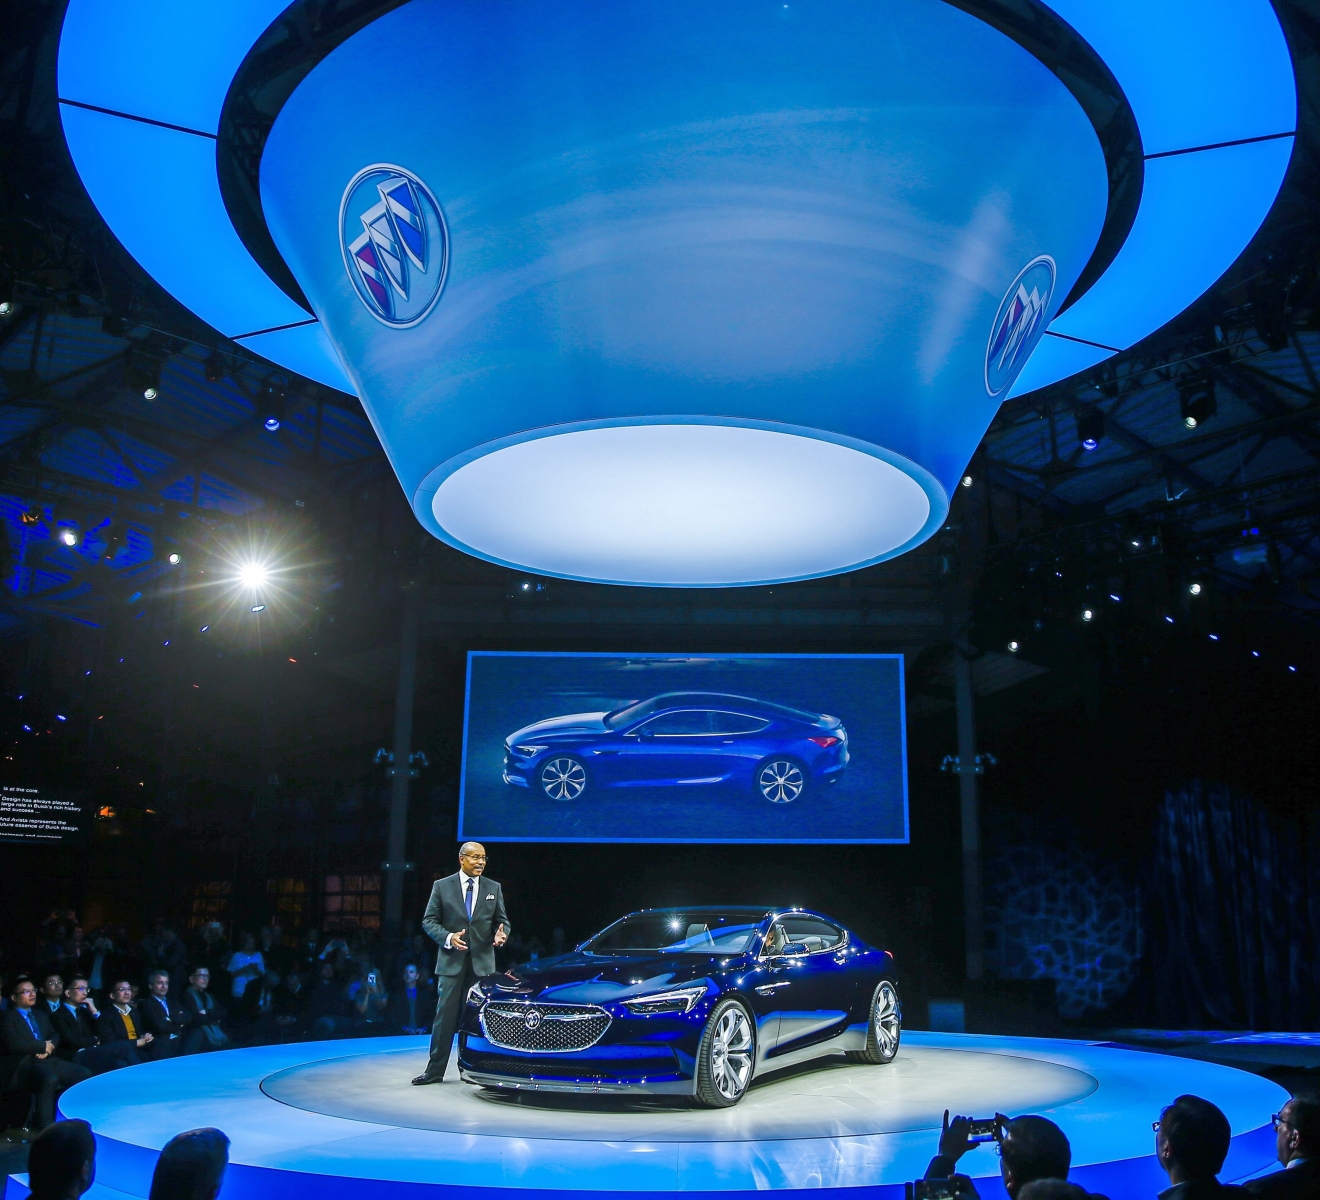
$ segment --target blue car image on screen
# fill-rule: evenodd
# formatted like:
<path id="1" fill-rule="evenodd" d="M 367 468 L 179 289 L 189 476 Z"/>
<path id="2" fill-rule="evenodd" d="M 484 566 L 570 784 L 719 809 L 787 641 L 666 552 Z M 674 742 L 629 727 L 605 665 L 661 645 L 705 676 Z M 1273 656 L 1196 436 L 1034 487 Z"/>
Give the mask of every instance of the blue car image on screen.
<path id="1" fill-rule="evenodd" d="M 825 1056 L 843 1054 L 853 1062 L 879 1065 L 894 1061 L 901 1037 L 901 1008 L 892 955 L 869 946 L 831 917 L 803 910 L 754 907 L 643 910 L 620 919 L 567 955 L 532 963 L 476 982 L 469 990 L 459 1034 L 459 1068 L 463 1081 L 489 1088 L 578 1093 L 632 1092 L 689 1096 L 705 1107 L 736 1105 L 756 1077 Z"/>
<path id="2" fill-rule="evenodd" d="M 572 714 L 538 721 L 506 737 L 503 779 L 507 784 L 535 789 L 557 802 L 574 801 L 595 790 L 634 788 L 678 788 L 729 783 L 752 789 L 770 804 L 791 803 L 813 787 L 837 781 L 849 762 L 848 734 L 839 718 L 742 696 L 703 692 L 675 692 L 658 695 L 611 711 Z"/>

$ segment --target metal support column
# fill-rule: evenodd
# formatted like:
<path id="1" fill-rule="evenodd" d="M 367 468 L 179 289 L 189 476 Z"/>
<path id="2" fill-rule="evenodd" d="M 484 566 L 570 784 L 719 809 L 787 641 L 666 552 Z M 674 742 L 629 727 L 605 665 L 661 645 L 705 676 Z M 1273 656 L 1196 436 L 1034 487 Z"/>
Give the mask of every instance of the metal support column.
<path id="1" fill-rule="evenodd" d="M 397 931 L 402 919 L 404 875 L 411 865 L 406 862 L 408 812 L 411 780 L 418 773 L 412 765 L 412 734 L 420 601 L 420 579 L 405 586 L 396 701 L 395 736 L 393 753 L 392 782 L 385 895 L 385 925 L 388 930 Z"/>
<path id="2" fill-rule="evenodd" d="M 983 908 L 979 822 L 978 772 L 972 665 L 966 640 L 961 638 L 954 648 L 954 667 L 958 746 L 958 769 L 960 793 L 966 971 L 968 980 L 980 980 L 983 972 Z"/>

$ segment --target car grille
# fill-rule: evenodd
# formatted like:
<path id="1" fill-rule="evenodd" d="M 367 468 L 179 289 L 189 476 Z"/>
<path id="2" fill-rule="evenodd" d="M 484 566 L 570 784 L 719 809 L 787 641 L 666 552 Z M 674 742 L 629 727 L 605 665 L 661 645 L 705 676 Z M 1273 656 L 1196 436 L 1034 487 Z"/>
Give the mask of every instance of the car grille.
<path id="1" fill-rule="evenodd" d="M 491 1001 L 481 1011 L 481 1022 L 488 1041 L 499 1047 L 534 1052 L 557 1053 L 584 1050 L 595 1044 L 603 1035 L 611 1023 L 610 1015 L 597 1006 L 560 1004 L 538 1004 Z"/>

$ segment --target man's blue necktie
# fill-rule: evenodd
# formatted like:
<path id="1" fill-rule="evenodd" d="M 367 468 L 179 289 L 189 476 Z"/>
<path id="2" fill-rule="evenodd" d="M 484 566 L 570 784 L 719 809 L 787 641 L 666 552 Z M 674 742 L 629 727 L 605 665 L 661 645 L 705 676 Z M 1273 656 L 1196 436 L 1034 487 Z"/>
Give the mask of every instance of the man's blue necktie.
<path id="1" fill-rule="evenodd" d="M 473 910 L 473 887 L 474 881 L 469 878 L 467 882 L 466 901 L 466 908 L 469 919 L 471 918 Z"/>
<path id="2" fill-rule="evenodd" d="M 43 1040 L 33 1017 L 30 1011 L 26 1009 L 20 1009 L 21 1014 L 30 1028 L 33 1035 L 37 1040 Z"/>

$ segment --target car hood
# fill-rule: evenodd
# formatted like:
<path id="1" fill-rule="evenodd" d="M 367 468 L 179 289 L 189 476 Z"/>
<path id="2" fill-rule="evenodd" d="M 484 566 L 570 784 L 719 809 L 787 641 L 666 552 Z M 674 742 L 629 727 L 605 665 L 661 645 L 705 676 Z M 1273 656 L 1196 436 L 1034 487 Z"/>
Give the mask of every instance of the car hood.
<path id="1" fill-rule="evenodd" d="M 574 953 L 517 967 L 489 981 L 488 993 L 492 999 L 503 998 L 563 1003 L 600 1004 L 658 992 L 723 973 L 743 960 L 743 956 L 687 954 L 622 956 Z"/>
<path id="2" fill-rule="evenodd" d="M 605 722 L 606 712 L 596 712 L 565 715 L 535 722 L 516 731 L 506 739 L 506 744 L 511 745 L 537 735 L 556 734 L 599 734 L 608 731 Z"/>

